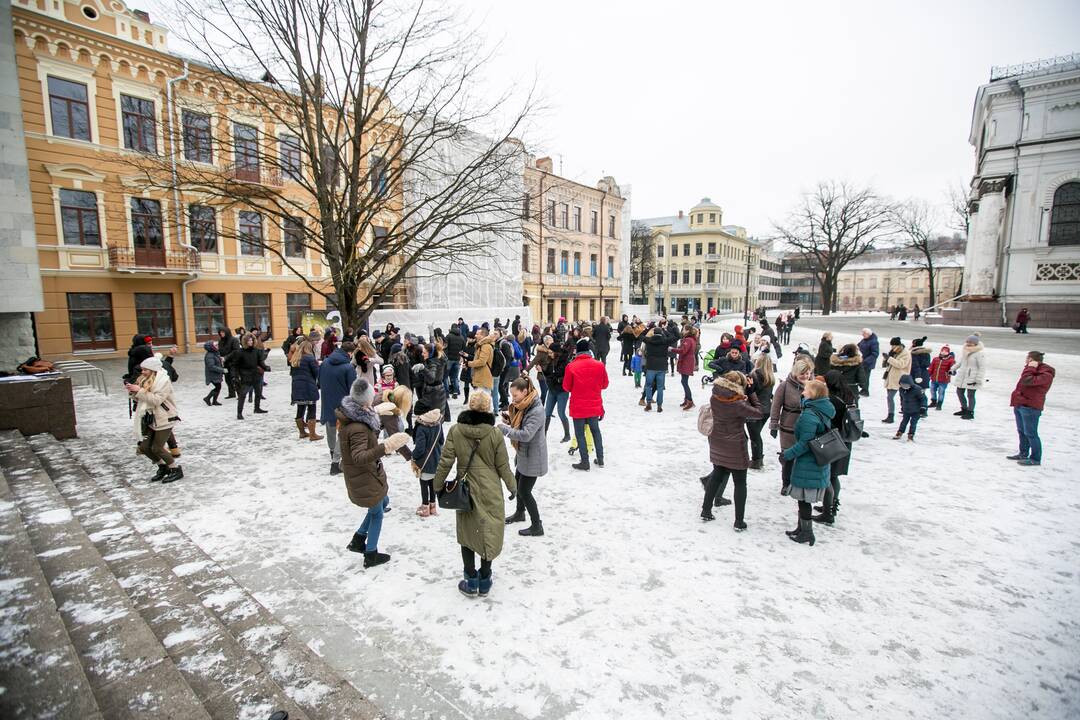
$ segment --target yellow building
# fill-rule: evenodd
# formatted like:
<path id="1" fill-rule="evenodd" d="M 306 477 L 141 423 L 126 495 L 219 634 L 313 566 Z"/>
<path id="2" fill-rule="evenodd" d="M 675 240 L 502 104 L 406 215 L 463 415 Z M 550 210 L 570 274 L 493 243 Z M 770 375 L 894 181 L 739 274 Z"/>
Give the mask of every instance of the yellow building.
<path id="1" fill-rule="evenodd" d="M 759 253 L 755 242 L 748 238 L 744 227 L 723 224 L 722 208 L 704 197 L 686 216 L 680 210 L 677 215 L 643 219 L 638 221 L 652 228 L 654 250 L 656 254 L 654 275 L 647 283 L 647 294 L 656 312 L 679 313 L 715 308 L 722 312 L 743 312 L 747 303 L 752 311 L 758 304 Z"/>
<path id="2" fill-rule="evenodd" d="M 919 265 L 921 257 L 909 251 L 895 250 L 883 250 L 869 253 L 850 263 L 839 273 L 837 291 L 839 311 L 879 310 L 886 311 L 892 306 L 903 304 L 910 309 L 917 305 L 924 310 L 959 296 L 964 270 L 962 254 L 942 254 L 935 258 L 935 284 L 936 298 L 931 298 L 927 271 Z"/>
<path id="3" fill-rule="evenodd" d="M 257 327 L 283 339 L 305 310 L 324 310 L 325 301 L 258 243 L 280 243 L 292 266 L 316 283 L 328 280 L 323 260 L 297 242 L 304 221 L 293 218 L 280 219 L 242 207 L 220 210 L 200 196 L 144 192 L 135 176 L 138 157 L 178 157 L 178 162 L 225 173 L 233 180 L 303 193 L 289 176 L 302 170 L 298 149 L 278 124 L 256 114 L 257 105 L 237 103 L 225 79 L 167 52 L 168 30 L 116 0 L 13 0 L 13 26 L 45 310 L 35 314 L 39 351 L 47 358 L 122 356 L 136 333 L 153 335 L 156 345 L 178 344 L 183 351 L 215 335 L 218 327 Z M 273 167 L 241 162 L 244 143 L 277 142 L 279 158 Z"/>
<path id="4" fill-rule="evenodd" d="M 525 168 L 524 233 L 522 260 L 524 304 L 530 307 L 534 319 L 540 322 L 553 322 L 562 316 L 572 321 L 583 320 L 597 321 L 601 316 L 616 317 L 621 310 L 621 251 L 623 198 L 613 178 L 605 176 L 594 188 L 554 175 L 551 159 L 545 157 L 527 163 Z"/>

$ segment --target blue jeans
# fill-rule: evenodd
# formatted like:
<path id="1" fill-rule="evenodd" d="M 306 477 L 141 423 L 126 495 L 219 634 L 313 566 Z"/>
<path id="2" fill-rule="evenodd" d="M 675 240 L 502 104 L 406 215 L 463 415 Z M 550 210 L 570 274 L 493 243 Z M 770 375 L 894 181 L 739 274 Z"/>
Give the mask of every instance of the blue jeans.
<path id="1" fill-rule="evenodd" d="M 588 418 L 574 418 L 573 421 L 575 436 L 578 444 L 578 449 L 581 463 L 589 464 L 588 450 L 585 432 L 586 425 L 588 426 L 593 439 L 597 460 L 602 463 L 604 457 L 603 446 L 598 417 L 592 417 Z"/>
<path id="2" fill-rule="evenodd" d="M 561 420 L 567 421 L 566 409 L 569 393 L 564 391 L 558 392 L 551 388 L 548 388 L 547 397 L 545 403 L 545 413 L 546 417 L 550 418 L 554 409 L 558 406 L 558 413 Z"/>
<path id="3" fill-rule="evenodd" d="M 1019 437 L 1019 454 L 1034 461 L 1041 462 L 1042 449 L 1041 440 L 1038 434 L 1038 426 L 1042 411 L 1026 406 L 1014 407 L 1014 415 Z"/>
<path id="4" fill-rule="evenodd" d="M 499 391 L 499 378 L 494 378 L 491 391 L 492 407 L 492 411 L 498 418 L 499 408 L 499 400 L 500 396 Z"/>
<path id="5" fill-rule="evenodd" d="M 366 535 L 367 539 L 365 548 L 366 552 L 375 552 L 378 547 L 378 542 L 381 531 L 385 508 L 389 506 L 389 498 L 387 495 L 380 504 L 368 509 L 366 516 L 357 531 L 358 534 Z"/>
<path id="6" fill-rule="evenodd" d="M 448 393 L 453 394 L 459 394 L 459 388 L 460 360 L 452 360 L 447 362 L 445 379 L 445 388 Z"/>
<path id="7" fill-rule="evenodd" d="M 931 384 L 931 398 L 939 408 L 942 406 L 949 384 L 932 381 Z"/>
<path id="8" fill-rule="evenodd" d="M 646 403 L 653 403 L 654 389 L 656 394 L 656 403 L 661 406 L 663 402 L 666 374 L 665 370 L 646 370 Z"/>

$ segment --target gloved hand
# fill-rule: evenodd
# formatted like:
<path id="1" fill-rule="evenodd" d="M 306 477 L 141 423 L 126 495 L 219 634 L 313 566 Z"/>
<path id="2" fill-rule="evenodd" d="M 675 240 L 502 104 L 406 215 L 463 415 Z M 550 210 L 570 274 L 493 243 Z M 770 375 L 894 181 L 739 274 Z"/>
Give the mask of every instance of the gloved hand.
<path id="1" fill-rule="evenodd" d="M 397 407 L 393 402 L 382 402 L 375 406 L 374 409 L 379 415 L 392 415 Z"/>
<path id="2" fill-rule="evenodd" d="M 770 431 L 770 436 L 775 439 L 778 435 L 778 429 L 776 428 L 771 428 Z"/>
<path id="3" fill-rule="evenodd" d="M 409 435 L 404 432 L 399 432 L 392 435 L 383 442 L 386 454 L 391 454 L 398 451 L 398 450 L 406 445 L 410 439 Z"/>

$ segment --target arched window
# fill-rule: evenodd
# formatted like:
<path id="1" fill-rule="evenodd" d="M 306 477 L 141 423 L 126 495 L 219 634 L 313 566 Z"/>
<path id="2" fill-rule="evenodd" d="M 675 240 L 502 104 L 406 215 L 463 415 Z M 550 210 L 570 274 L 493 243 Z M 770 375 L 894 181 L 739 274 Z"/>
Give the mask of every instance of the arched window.
<path id="1" fill-rule="evenodd" d="M 1056 189 L 1054 196 L 1051 217 L 1049 240 L 1049 246 L 1080 245 L 1080 182 L 1067 182 Z"/>

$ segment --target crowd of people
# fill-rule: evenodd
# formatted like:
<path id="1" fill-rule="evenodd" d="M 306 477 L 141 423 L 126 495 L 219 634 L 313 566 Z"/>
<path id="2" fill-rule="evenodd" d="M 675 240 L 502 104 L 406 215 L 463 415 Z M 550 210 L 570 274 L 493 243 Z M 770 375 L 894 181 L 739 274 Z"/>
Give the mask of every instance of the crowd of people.
<path id="1" fill-rule="evenodd" d="M 797 526 L 786 533 L 794 542 L 815 545 L 814 524 L 834 525 L 839 512 L 841 484 L 857 442 L 868 436 L 859 400 L 869 396 L 873 374 L 881 370 L 886 392 L 886 425 L 900 420 L 895 439 L 914 441 L 919 422 L 946 405 L 948 386 L 955 386 L 960 418 L 974 421 L 977 393 L 986 378 L 985 348 L 978 333 L 966 338 L 958 358 L 947 344 L 934 353 L 923 336 L 906 343 L 894 336 L 883 351 L 874 332 L 864 328 L 861 340 L 835 347 L 832 333 L 824 333 L 815 352 L 803 344 L 795 348 L 790 371 L 780 378 L 776 364 L 799 316 L 797 309 L 770 322 L 763 311 L 753 314 L 758 327 L 736 326 L 721 335 L 719 346 L 702 351 L 700 316 L 646 320 L 625 315 L 617 322 L 558 322 L 527 328 L 520 318 L 468 326 L 461 317 L 446 332 L 436 327 L 427 338 L 389 325 L 378 331 L 294 328 L 281 346 L 287 361 L 298 440 L 327 443 L 330 475 L 343 474 L 349 500 L 367 512 L 346 548 L 363 555 L 365 569 L 391 560 L 380 548 L 383 520 L 391 505 L 384 461 L 398 453 L 418 480 L 420 503 L 415 513 L 422 518 L 437 516 L 439 508 L 456 510 L 463 574 L 458 589 L 467 596 L 486 596 L 492 588 L 492 564 L 501 552 L 505 526 L 528 522 L 518 533 L 522 538 L 545 535 L 535 485 L 549 471 L 549 428 L 556 412 L 577 472 L 604 467 L 604 392 L 609 386 L 607 360 L 612 342 L 618 343 L 622 380 L 640 390 L 638 405 L 643 413 L 663 413 L 666 378 L 680 375 L 683 414 L 697 407 L 697 428 L 707 439 L 711 469 L 703 478 L 702 521 L 715 521 L 714 508 L 734 505 L 734 530 L 746 531 L 747 471 L 765 469 L 764 428 L 779 444 L 780 493 L 797 501 Z M 150 337 L 135 336 L 129 355 L 127 385 L 139 451 L 158 466 L 152 481 L 171 482 L 183 477 L 174 430 L 180 419 L 171 384 L 177 380 L 171 352 L 155 354 Z M 263 414 L 265 375 L 271 371 L 264 336 L 239 328 L 205 344 L 205 404 L 216 407 L 224 384 L 241 420 L 247 399 Z M 1037 426 L 1054 372 L 1039 352 L 1030 352 L 1012 397 L 1020 450 L 1009 458 L 1025 466 L 1040 465 L 1043 454 Z M 516 505 L 506 514 L 504 486 Z M 692 377 L 701 374 L 698 403 Z M 456 416 L 451 402 L 463 397 Z M 724 497 L 730 480 L 734 499 Z"/>

